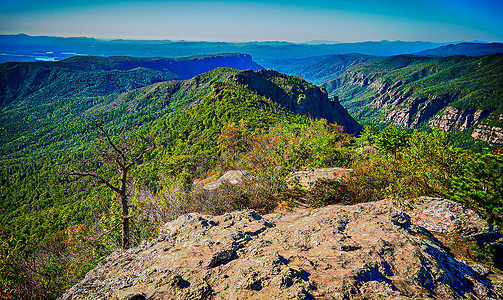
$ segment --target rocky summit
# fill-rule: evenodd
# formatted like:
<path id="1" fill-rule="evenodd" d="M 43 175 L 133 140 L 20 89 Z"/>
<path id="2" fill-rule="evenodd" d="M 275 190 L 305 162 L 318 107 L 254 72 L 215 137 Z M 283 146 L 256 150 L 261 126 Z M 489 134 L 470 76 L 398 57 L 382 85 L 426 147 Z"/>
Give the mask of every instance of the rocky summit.
<path id="1" fill-rule="evenodd" d="M 390 200 L 346 206 L 334 205 L 316 209 L 297 208 L 292 211 L 261 216 L 254 210 L 244 210 L 217 216 L 210 216 L 193 213 L 184 215 L 162 227 L 158 238 L 127 251 L 119 251 L 112 254 L 86 275 L 85 279 L 67 291 L 62 299 L 455 299 L 503 299 L 503 275 L 498 271 L 459 257 L 439 237 L 478 238 L 483 237 L 495 240 L 500 239 L 499 230 L 478 217 L 473 211 L 449 200 L 423 197 L 409 202 L 406 208 L 400 208 Z"/>

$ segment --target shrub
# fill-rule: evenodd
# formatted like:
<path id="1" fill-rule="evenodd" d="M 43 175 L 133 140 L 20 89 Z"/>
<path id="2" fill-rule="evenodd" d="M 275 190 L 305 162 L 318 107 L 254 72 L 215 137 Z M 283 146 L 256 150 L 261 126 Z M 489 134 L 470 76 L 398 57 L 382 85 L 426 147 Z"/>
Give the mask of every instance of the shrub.
<path id="1" fill-rule="evenodd" d="M 243 184 L 232 185 L 224 182 L 220 187 L 214 190 L 196 190 L 191 196 L 188 206 L 188 211 L 193 211 L 207 214 L 218 215 L 233 211 L 247 208 L 254 209 L 261 213 L 267 213 L 272 211 L 277 204 L 277 200 L 274 195 L 274 191 L 267 182 L 254 180 L 250 180 Z"/>
<path id="2" fill-rule="evenodd" d="M 462 175 L 455 178 L 453 182 L 453 187 L 452 200 L 459 202 L 477 211 L 483 217 L 489 221 L 503 226 L 503 156 L 489 153 L 483 154 L 475 154 L 468 158 L 468 162 L 463 169 Z"/>
<path id="3" fill-rule="evenodd" d="M 378 150 L 388 154 L 393 154 L 393 157 L 396 158 L 398 152 L 402 151 L 407 148 L 408 144 L 409 135 L 404 131 L 399 130 L 393 126 L 389 126 L 383 130 L 378 133 L 374 140 L 375 141 L 375 145 Z"/>
<path id="4" fill-rule="evenodd" d="M 346 200 L 348 199 L 348 188 L 347 183 L 337 179 L 324 178 L 316 180 L 314 184 L 307 194 L 307 203 L 314 207 L 319 207 L 327 205 L 336 204 L 348 204 Z"/>

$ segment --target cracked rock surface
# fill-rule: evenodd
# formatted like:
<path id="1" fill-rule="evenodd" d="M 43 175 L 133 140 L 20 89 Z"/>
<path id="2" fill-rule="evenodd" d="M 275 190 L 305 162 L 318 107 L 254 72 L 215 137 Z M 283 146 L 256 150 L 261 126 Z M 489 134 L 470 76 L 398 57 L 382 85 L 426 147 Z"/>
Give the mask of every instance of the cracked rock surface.
<path id="1" fill-rule="evenodd" d="M 449 200 L 421 197 L 413 210 L 401 210 L 387 200 L 348 206 L 328 206 L 314 210 L 302 209 L 262 216 L 252 210 L 243 210 L 219 216 L 188 214 L 164 225 L 157 239 L 126 251 L 119 251 L 112 254 L 86 275 L 85 279 L 67 291 L 61 299 L 453 299 L 503 299 L 503 276 L 481 265 L 455 258 L 431 235 L 436 230 L 457 233 L 463 236 L 476 235 L 498 235 L 497 231 L 471 211 Z M 470 225 L 467 231 L 462 222 Z M 435 214 L 434 207 L 442 210 Z"/>

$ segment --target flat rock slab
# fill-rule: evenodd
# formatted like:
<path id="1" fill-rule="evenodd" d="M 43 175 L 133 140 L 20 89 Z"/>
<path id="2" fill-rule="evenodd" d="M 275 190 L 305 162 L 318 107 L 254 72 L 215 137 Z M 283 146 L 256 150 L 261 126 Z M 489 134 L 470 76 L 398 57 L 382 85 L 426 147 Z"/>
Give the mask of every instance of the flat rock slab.
<path id="1" fill-rule="evenodd" d="M 311 170 L 303 171 L 297 171 L 292 173 L 288 179 L 289 181 L 294 180 L 298 180 L 301 186 L 307 188 L 311 188 L 314 183 L 319 179 L 340 179 L 344 177 L 348 176 L 352 169 L 348 169 L 335 167 L 336 168 L 320 168 Z"/>
<path id="2" fill-rule="evenodd" d="M 328 206 L 314 210 L 304 209 L 262 216 L 252 210 L 245 210 L 218 216 L 187 214 L 163 226 L 157 239 L 132 249 L 113 253 L 87 274 L 84 280 L 68 290 L 62 299 L 503 299 L 503 276 L 481 265 L 457 259 L 434 240 L 427 228 L 445 230 L 440 224 L 429 226 L 428 211 L 427 202 L 445 208 L 451 207 L 451 201 L 426 197 L 419 205 L 422 212 L 414 216 L 414 211 L 401 210 L 387 200 L 349 206 Z M 432 218 L 437 223 L 451 218 L 446 212 Z"/>
<path id="3" fill-rule="evenodd" d="M 245 170 L 228 170 L 224 175 L 217 179 L 215 175 L 200 181 L 194 182 L 194 186 L 208 191 L 214 190 L 222 186 L 226 182 L 232 185 L 238 184 L 247 179 L 249 179 L 249 171 Z"/>

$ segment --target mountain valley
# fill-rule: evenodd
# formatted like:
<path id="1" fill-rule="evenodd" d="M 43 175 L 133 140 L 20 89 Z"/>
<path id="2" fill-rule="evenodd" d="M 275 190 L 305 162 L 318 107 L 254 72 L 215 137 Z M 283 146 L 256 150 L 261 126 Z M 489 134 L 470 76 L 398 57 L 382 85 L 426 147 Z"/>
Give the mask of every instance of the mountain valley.
<path id="1" fill-rule="evenodd" d="M 468 51 L 470 44 L 437 49 L 435 53 L 380 56 L 352 53 L 326 54 L 327 49 L 366 47 L 383 53 L 401 45 L 414 53 L 437 44 L 386 42 L 321 47 L 270 42 L 240 46 L 265 54 L 255 61 L 249 54 L 229 53 L 175 58 L 116 56 L 77 56 L 50 62 L 12 62 L 0 64 L 0 291 L 8 298 L 83 299 L 114 297 L 121 299 L 208 299 L 273 297 L 283 299 L 373 298 L 384 295 L 392 300 L 419 297 L 437 299 L 466 297 L 496 299 L 502 298 L 503 239 L 499 226 L 503 226 L 501 181 L 503 177 L 503 54 L 442 56 L 450 51 Z M 114 187 L 123 181 L 114 151 L 133 160 L 124 183 L 129 212 L 125 215 Z M 322 176 L 305 187 L 292 174 L 344 169 L 338 176 Z M 125 249 L 119 224 L 129 220 L 131 248 Z M 223 180 L 228 171 L 241 173 L 247 179 L 234 183 Z M 204 189 L 197 185 L 219 182 L 216 189 Z M 221 50 L 230 45 L 209 44 Z M 290 48 L 292 57 L 279 55 Z M 114 41 L 123 46 L 128 41 Z"/>
<path id="2" fill-rule="evenodd" d="M 437 126 L 452 133 L 457 141 L 473 138 L 494 145 L 503 144 L 502 135 L 502 81 L 502 53 L 482 56 L 455 56 L 442 58 L 426 56 L 407 55 L 380 57 L 352 54 L 346 54 L 282 61 L 278 63 L 278 70 L 305 78 L 326 88 L 331 97 L 337 96 L 340 102 L 359 123 L 370 126 L 386 126 L 391 125 L 408 128 L 425 128 Z"/>

